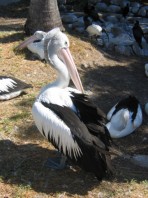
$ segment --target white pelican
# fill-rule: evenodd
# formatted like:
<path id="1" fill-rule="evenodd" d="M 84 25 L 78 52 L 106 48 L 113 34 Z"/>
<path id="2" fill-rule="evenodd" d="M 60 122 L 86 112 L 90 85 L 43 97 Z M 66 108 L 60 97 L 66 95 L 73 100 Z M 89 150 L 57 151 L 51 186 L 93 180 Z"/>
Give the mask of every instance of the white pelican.
<path id="1" fill-rule="evenodd" d="M 20 44 L 16 49 L 22 49 L 27 46 L 27 47 L 32 53 L 36 54 L 39 58 L 39 59 L 43 60 L 44 58 L 44 39 L 47 33 L 42 31 L 37 31 L 33 34 L 35 35 L 33 35 Z"/>
<path id="2" fill-rule="evenodd" d="M 91 103 L 86 95 L 82 93 L 83 91 L 83 87 L 77 70 L 70 52 L 69 47 L 69 41 L 66 35 L 61 32 L 59 28 L 56 28 L 50 31 L 49 31 L 45 38 L 45 57 L 46 61 L 50 63 L 57 71 L 58 76 L 55 82 L 49 84 L 43 88 L 36 99 L 32 109 L 32 113 L 37 127 L 43 136 L 45 136 L 55 147 L 61 153 L 66 157 L 85 170 L 94 173 L 98 180 L 101 180 L 106 173 L 111 171 L 109 147 L 110 147 L 110 137 L 107 129 L 103 123 L 103 117 L 98 113 L 98 109 Z M 77 89 L 72 88 L 68 88 L 70 77 L 74 83 Z M 63 167 L 63 163 L 60 167 L 56 163 L 55 168 L 59 168 Z"/>
<path id="3" fill-rule="evenodd" d="M 109 121 L 106 125 L 112 138 L 121 138 L 130 134 L 131 133 L 142 124 L 142 110 L 138 100 L 134 96 L 130 96 L 120 101 L 114 106 L 111 109 L 108 113 L 107 116 L 107 118 Z"/>
<path id="4" fill-rule="evenodd" d="M 21 81 L 22 80 L 19 80 L 13 77 L 1 76 L 0 77 L 0 100 L 8 100 L 18 96 L 24 91 L 24 89 L 30 88 L 32 87 L 31 85 Z"/>

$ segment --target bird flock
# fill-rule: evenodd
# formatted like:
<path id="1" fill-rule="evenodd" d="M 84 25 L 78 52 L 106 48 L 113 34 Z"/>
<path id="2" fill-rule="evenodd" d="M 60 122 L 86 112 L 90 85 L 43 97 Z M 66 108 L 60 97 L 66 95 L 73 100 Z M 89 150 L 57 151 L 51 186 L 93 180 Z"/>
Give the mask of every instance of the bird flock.
<path id="1" fill-rule="evenodd" d="M 113 168 L 111 162 L 111 156 L 113 144 L 112 138 L 121 138 L 130 134 L 138 128 L 142 123 L 143 118 L 141 104 L 135 96 L 129 96 L 120 100 L 111 108 L 106 117 L 101 112 L 99 108 L 93 104 L 85 93 L 77 68 L 75 64 L 69 48 L 70 44 L 68 37 L 65 33 L 61 32 L 59 28 L 54 28 L 48 32 L 36 31 L 33 36 L 32 36 L 20 44 L 17 48 L 18 51 L 26 47 L 40 58 L 40 60 L 44 60 L 54 68 L 57 72 L 57 79 L 53 82 L 44 86 L 41 90 L 36 98 L 32 108 L 32 116 L 37 127 L 40 132 L 58 151 L 60 155 L 58 163 L 51 158 L 49 166 L 56 169 L 62 169 L 70 162 L 77 165 L 86 171 L 91 172 L 96 176 L 98 180 L 102 180 L 106 174 L 113 174 Z M 8 100 L 18 96 L 27 88 L 31 88 L 32 86 L 13 77 L 0 76 L 0 100 Z M 142 47 L 139 34 L 134 33 L 134 36 L 141 49 Z M 93 7 L 89 9 L 85 6 L 85 14 L 89 12 L 94 17 L 92 14 Z M 70 78 L 72 80 L 74 85 L 76 88 L 69 87 Z M 148 66 L 146 63 L 145 68 L 145 74 L 148 75 Z M 137 20 L 133 28 L 133 33 L 137 26 L 139 27 Z M 145 111 L 148 112 L 148 103 L 145 106 Z M 85 20 L 87 24 L 88 16 L 86 16 Z M 126 17 L 128 11 L 122 16 Z M 100 33 L 102 30 L 100 26 Z"/>

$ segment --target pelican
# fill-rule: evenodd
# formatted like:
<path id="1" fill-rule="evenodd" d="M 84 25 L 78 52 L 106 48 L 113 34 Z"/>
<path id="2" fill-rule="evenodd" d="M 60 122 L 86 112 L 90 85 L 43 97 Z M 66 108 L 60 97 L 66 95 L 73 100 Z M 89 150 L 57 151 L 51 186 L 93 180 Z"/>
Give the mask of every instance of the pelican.
<path id="1" fill-rule="evenodd" d="M 0 76 L 0 100 L 8 100 L 16 97 L 20 95 L 24 90 L 25 89 L 33 87 L 31 85 L 24 82 L 13 77 L 4 76 Z"/>
<path id="2" fill-rule="evenodd" d="M 42 88 L 33 105 L 32 110 L 32 114 L 36 125 L 41 134 L 63 155 L 59 164 L 52 162 L 52 168 L 63 168 L 67 158 L 86 171 L 91 172 L 100 180 L 108 173 L 112 172 L 112 167 L 110 163 L 110 152 L 111 140 L 107 129 L 103 121 L 104 119 L 97 108 L 89 101 L 88 97 L 84 94 L 84 90 L 76 67 L 69 49 L 69 41 L 67 36 L 61 32 L 59 28 L 55 28 L 48 32 L 45 38 L 44 46 L 45 52 L 45 60 L 52 65 L 57 72 L 57 79 L 51 83 Z M 71 78 L 77 90 L 68 86 Z"/>
<path id="3" fill-rule="evenodd" d="M 26 47 L 27 45 L 27 47 L 30 51 L 38 56 L 40 60 L 44 60 L 44 39 L 47 33 L 42 31 L 37 31 L 30 37 L 28 38 L 30 39 L 27 39 L 18 46 L 17 47 L 17 48 L 15 49 L 20 50 Z"/>
<path id="4" fill-rule="evenodd" d="M 137 128 L 142 124 L 142 110 L 138 100 L 137 100 L 135 96 L 130 96 L 120 101 L 114 106 L 111 109 L 108 113 L 107 115 L 107 119 L 110 121 L 106 124 L 106 126 L 108 129 L 111 137 L 114 138 L 121 138 L 130 134 Z"/>

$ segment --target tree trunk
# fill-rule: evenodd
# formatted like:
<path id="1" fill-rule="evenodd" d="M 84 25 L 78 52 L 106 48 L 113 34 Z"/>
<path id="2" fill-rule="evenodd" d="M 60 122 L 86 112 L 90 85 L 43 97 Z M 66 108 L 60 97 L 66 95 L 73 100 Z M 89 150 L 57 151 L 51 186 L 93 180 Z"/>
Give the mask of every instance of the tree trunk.
<path id="1" fill-rule="evenodd" d="M 29 35 L 34 34 L 35 31 L 40 30 L 47 32 L 55 27 L 61 27 L 59 28 L 63 29 L 62 21 L 61 20 L 59 11 L 57 3 L 57 0 L 31 0 L 30 4 L 28 17 L 25 24 L 24 29 L 26 34 Z"/>

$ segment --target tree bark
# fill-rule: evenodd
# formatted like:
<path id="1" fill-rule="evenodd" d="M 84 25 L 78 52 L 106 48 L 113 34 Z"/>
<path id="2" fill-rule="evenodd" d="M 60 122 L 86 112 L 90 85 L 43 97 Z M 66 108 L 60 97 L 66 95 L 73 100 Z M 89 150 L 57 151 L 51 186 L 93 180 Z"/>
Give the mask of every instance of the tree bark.
<path id="1" fill-rule="evenodd" d="M 28 17 L 25 24 L 24 29 L 26 34 L 29 35 L 34 34 L 35 31 L 40 30 L 47 32 L 48 31 L 56 27 L 60 27 L 62 30 L 64 29 L 62 23 L 60 16 L 59 9 L 58 10 L 57 0 L 31 0 L 29 10 Z"/>

